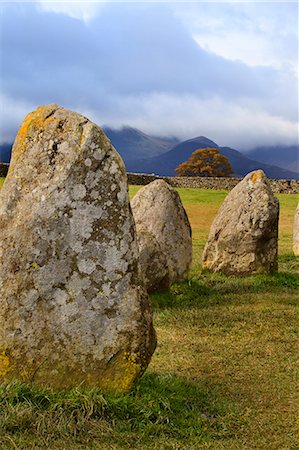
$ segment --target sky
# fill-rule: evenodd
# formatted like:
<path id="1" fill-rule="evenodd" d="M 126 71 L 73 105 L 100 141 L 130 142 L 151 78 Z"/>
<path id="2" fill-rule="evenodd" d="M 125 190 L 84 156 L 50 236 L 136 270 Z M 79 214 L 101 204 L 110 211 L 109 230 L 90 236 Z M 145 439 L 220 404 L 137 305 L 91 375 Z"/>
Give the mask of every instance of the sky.
<path id="1" fill-rule="evenodd" d="M 81 113 L 101 126 L 106 125 L 117 128 L 125 125 L 135 127 L 150 134 L 186 139 L 202 135 L 211 139 L 219 145 L 244 150 L 260 145 L 298 144 L 298 2 L 196 2 L 146 1 L 72 2 L 0 2 L 0 143 L 12 142 L 22 121 L 28 113 L 40 105 L 54 103 Z"/>

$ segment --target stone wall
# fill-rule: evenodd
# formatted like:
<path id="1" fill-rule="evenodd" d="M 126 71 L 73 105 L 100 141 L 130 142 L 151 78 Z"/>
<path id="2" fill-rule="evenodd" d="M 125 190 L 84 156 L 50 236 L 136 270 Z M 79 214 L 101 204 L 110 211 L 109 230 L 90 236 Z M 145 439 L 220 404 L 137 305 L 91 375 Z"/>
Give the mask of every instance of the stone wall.
<path id="1" fill-rule="evenodd" d="M 153 175 L 128 173 L 128 183 L 132 185 L 145 185 L 157 179 L 163 179 L 169 183 L 172 187 L 192 188 L 196 188 L 218 190 L 232 190 L 241 179 L 239 178 L 225 178 L 203 177 L 164 177 Z M 299 180 L 277 180 L 269 179 L 272 191 L 276 193 L 299 194 Z"/>
<path id="2" fill-rule="evenodd" d="M 8 171 L 9 165 L 8 163 L 0 163 L 0 177 L 4 177 L 6 176 Z"/>
<path id="3" fill-rule="evenodd" d="M 215 190 L 231 190 L 241 180 L 238 178 L 225 178 L 203 177 L 163 177 L 155 175 L 143 174 L 128 173 L 128 182 L 132 185 L 145 185 L 157 179 L 163 179 L 169 183 L 169 184 L 174 187 L 210 189 Z M 273 192 L 276 193 L 299 194 L 299 180 L 276 180 L 270 179 L 270 184 Z M 4 163 L 0 163 L 0 177 L 5 177 L 8 171 L 9 164 Z"/>

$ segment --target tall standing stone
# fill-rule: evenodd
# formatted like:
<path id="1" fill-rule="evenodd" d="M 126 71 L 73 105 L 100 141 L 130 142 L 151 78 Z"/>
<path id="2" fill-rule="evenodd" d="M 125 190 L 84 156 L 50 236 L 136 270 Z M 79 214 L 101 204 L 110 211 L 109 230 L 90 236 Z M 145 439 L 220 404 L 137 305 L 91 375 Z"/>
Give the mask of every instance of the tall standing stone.
<path id="1" fill-rule="evenodd" d="M 263 171 L 258 170 L 248 174 L 227 196 L 212 224 L 209 236 L 203 254 L 203 266 L 213 271 L 239 275 L 263 273 L 271 273 L 277 270 L 278 223 L 279 209 L 278 201 L 272 192 L 266 177 Z"/>
<path id="2" fill-rule="evenodd" d="M 152 182 L 140 189 L 131 202 L 133 215 L 135 220 L 140 251 L 140 263 L 145 285 L 149 291 L 161 290 L 169 287 L 172 283 L 181 281 L 187 278 L 192 259 L 192 250 L 191 229 L 187 215 L 177 192 L 163 180 L 157 180 Z"/>
<path id="3" fill-rule="evenodd" d="M 294 222 L 293 239 L 293 251 L 296 256 L 299 256 L 299 203 L 298 203 L 295 214 Z"/>
<path id="4" fill-rule="evenodd" d="M 129 204 L 125 169 L 121 159 L 100 128 L 83 116 L 54 105 L 40 107 L 25 118 L 14 143 L 10 170 L 1 192 L 0 207 L 1 244 L 0 251 L 0 377 L 7 380 L 15 377 L 25 381 L 31 381 L 57 388 L 79 385 L 96 385 L 105 389 L 124 392 L 128 391 L 147 366 L 155 347 L 155 337 L 149 300 L 146 292 L 140 285 L 138 262 L 138 250 L 134 223 Z"/>

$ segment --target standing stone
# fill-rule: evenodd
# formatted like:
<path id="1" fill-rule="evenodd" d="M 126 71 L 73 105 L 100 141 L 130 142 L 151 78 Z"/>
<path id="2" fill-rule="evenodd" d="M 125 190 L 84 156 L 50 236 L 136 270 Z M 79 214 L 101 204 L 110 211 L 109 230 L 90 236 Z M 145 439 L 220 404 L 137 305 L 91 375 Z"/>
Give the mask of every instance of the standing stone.
<path id="1" fill-rule="evenodd" d="M 167 290 L 170 286 L 168 265 L 167 264 L 167 258 L 155 236 L 150 232 L 143 228 L 139 228 L 137 238 L 138 238 L 140 267 L 143 278 L 144 285 L 149 292 L 153 292 L 161 290 Z"/>
<path id="2" fill-rule="evenodd" d="M 203 253 L 203 266 L 215 272 L 222 272 L 228 274 L 244 275 L 262 273 L 271 273 L 277 270 L 278 221 L 279 211 L 279 204 L 270 187 L 267 178 L 261 169 L 248 174 L 227 196 L 211 226 L 209 237 Z"/>
<path id="3" fill-rule="evenodd" d="M 131 203 L 133 214 L 135 220 L 140 251 L 140 258 L 141 270 L 144 275 L 144 283 L 148 290 L 151 291 L 167 289 L 172 283 L 181 281 L 187 278 L 192 259 L 192 250 L 191 229 L 187 215 L 182 204 L 178 193 L 163 180 L 156 180 L 140 189 L 133 199 Z"/>
<path id="4" fill-rule="evenodd" d="M 299 256 L 299 203 L 298 203 L 295 214 L 294 222 L 293 241 L 293 251 L 296 256 Z"/>
<path id="5" fill-rule="evenodd" d="M 100 128 L 83 116 L 52 104 L 40 107 L 25 118 L 14 143 L 10 170 L 1 192 L 0 205 L 1 246 L 0 251 L 0 378 L 7 380 L 14 378 L 60 388 L 82 385 L 95 385 L 107 390 L 127 392 L 147 367 L 155 347 L 155 337 L 149 300 L 146 292 L 140 285 L 137 242 L 134 223 L 129 204 L 125 169 L 121 159 Z"/>

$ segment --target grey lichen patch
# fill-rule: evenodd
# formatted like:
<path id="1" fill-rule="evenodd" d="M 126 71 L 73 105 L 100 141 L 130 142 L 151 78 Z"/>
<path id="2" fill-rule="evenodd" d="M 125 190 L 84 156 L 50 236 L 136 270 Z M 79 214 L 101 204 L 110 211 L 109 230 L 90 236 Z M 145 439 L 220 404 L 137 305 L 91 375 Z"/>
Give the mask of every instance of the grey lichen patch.
<path id="1" fill-rule="evenodd" d="M 26 118 L 20 130 L 13 148 L 12 165 L 1 193 L 0 204 L 0 222 L 2 237 L 0 252 L 0 348 L 5 347 L 9 355 L 9 369 L 0 370 L 3 379 L 14 377 L 56 387 L 64 387 L 85 384 L 107 387 L 110 375 L 112 388 L 124 391 L 130 388 L 146 367 L 155 348 L 155 338 L 149 301 L 140 283 L 138 268 L 138 251 L 134 223 L 129 206 L 125 169 L 122 161 L 109 142 L 101 129 L 84 117 L 54 105 L 39 108 Z M 128 366 L 121 361 L 113 367 L 112 375 L 110 361 L 123 352 L 142 355 L 142 369 L 128 372 Z"/>
<path id="2" fill-rule="evenodd" d="M 94 151 L 93 156 L 97 161 L 102 161 L 105 155 L 105 151 L 101 149 L 98 149 Z"/>
<path id="3" fill-rule="evenodd" d="M 86 195 L 86 191 L 87 193 L 85 186 L 83 184 L 79 184 L 75 186 L 74 186 L 72 194 L 72 198 L 75 200 L 82 200 Z"/>
<path id="4" fill-rule="evenodd" d="M 79 271 L 82 273 L 85 273 L 89 275 L 96 269 L 96 263 L 91 259 L 79 259 L 77 263 Z"/>

